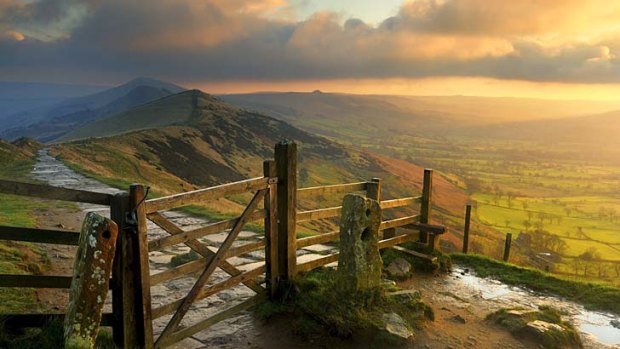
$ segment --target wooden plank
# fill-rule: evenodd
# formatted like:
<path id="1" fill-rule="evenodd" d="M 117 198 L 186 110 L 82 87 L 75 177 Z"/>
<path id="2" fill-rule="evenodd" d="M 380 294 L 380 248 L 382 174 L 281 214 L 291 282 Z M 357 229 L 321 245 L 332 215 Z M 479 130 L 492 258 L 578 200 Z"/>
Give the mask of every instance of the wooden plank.
<path id="1" fill-rule="evenodd" d="M 160 341 L 158 338 L 158 344 L 162 347 L 171 345 L 206 329 L 213 325 L 230 317 L 240 312 L 248 309 L 267 299 L 267 293 L 261 293 L 251 298 L 228 309 L 220 312 L 211 317 L 191 326 L 182 329 L 172 334 L 167 339 Z"/>
<path id="2" fill-rule="evenodd" d="M 297 197 L 303 199 L 315 197 L 324 195 L 333 194 L 350 193 L 352 192 L 365 191 L 367 183 L 365 182 L 358 182 L 356 183 L 352 183 L 331 185 L 302 188 L 297 190 Z"/>
<path id="3" fill-rule="evenodd" d="M 47 325 L 52 321 L 64 321 L 65 315 L 64 313 L 54 313 L 42 314 L 38 313 L 34 314 L 27 314 L 0 314 L 2 320 L 2 324 L 5 328 L 14 329 L 20 329 L 34 327 L 43 327 Z M 100 326 L 104 326 L 109 327 L 114 325 L 114 318 L 112 313 L 104 313 L 102 316 Z"/>
<path id="4" fill-rule="evenodd" d="M 278 180 L 277 191 L 278 239 L 278 258 L 279 264 L 278 268 L 280 280 L 288 280 L 293 278 L 296 273 L 296 221 L 297 199 L 297 146 L 295 142 L 283 141 L 276 144 L 274 153 L 276 165 L 276 171 Z"/>
<path id="5" fill-rule="evenodd" d="M 424 172 L 423 190 L 421 202 L 420 213 L 420 223 L 430 224 L 432 219 L 432 185 L 433 169 L 425 169 Z M 420 232 L 420 242 L 424 243 L 428 243 L 428 233 L 424 232 Z"/>
<path id="6" fill-rule="evenodd" d="M 113 196 L 110 205 L 110 217 L 117 225 L 119 230 L 119 234 L 117 238 L 117 243 L 115 257 L 113 266 L 111 283 L 112 295 L 113 333 L 114 344 L 118 347 L 123 347 L 125 343 L 123 300 L 123 280 L 125 276 L 123 272 L 123 264 L 122 260 L 123 250 L 122 246 L 124 242 L 126 213 L 129 206 L 129 192 L 122 192 Z"/>
<path id="7" fill-rule="evenodd" d="M 191 274 L 195 273 L 204 269 L 210 259 L 211 258 L 203 258 L 186 263 L 156 274 L 151 275 L 151 286 Z M 264 242 L 262 241 L 252 243 L 243 245 L 235 248 L 231 248 L 227 253 L 225 258 L 230 258 L 258 250 L 264 247 Z M 233 274 L 233 276 L 237 275 L 241 272 Z M 221 268 L 221 264 L 217 266 Z"/>
<path id="8" fill-rule="evenodd" d="M 148 244 L 150 252 L 159 251 L 167 247 L 185 243 L 190 240 L 194 240 L 209 235 L 219 233 L 227 229 L 231 229 L 238 221 L 239 217 L 235 218 L 206 225 L 206 226 L 190 231 L 179 233 L 173 235 L 150 241 Z M 247 218 L 249 222 L 265 218 L 265 210 L 259 210 L 254 212 Z M 165 227 L 170 225 L 164 225 L 163 229 L 166 230 Z M 150 217 L 153 214 L 149 214 Z"/>
<path id="9" fill-rule="evenodd" d="M 391 248 L 398 251 L 409 255 L 427 260 L 433 263 L 437 261 L 437 257 L 436 257 L 407 249 L 399 246 L 392 246 Z"/>
<path id="10" fill-rule="evenodd" d="M 408 197 L 389 200 L 385 200 L 380 203 L 382 209 L 396 208 L 398 207 L 411 206 L 417 203 L 421 203 L 422 196 L 419 196 L 415 197 Z"/>
<path id="11" fill-rule="evenodd" d="M 381 249 L 391 247 L 400 244 L 414 240 L 416 236 L 415 234 L 402 234 L 404 235 L 399 235 L 393 238 L 391 238 L 379 241 L 378 245 L 380 250 Z"/>
<path id="12" fill-rule="evenodd" d="M 339 253 L 334 253 L 311 261 L 300 264 L 296 267 L 299 272 L 305 272 L 330 263 L 336 262 L 338 261 Z"/>
<path id="13" fill-rule="evenodd" d="M 421 223 L 413 223 L 404 226 L 401 228 L 414 230 L 434 235 L 440 235 L 445 233 L 446 232 L 446 228 L 445 226 L 429 224 Z"/>
<path id="14" fill-rule="evenodd" d="M 267 188 L 269 179 L 262 177 L 251 179 L 221 185 L 189 192 L 182 193 L 154 199 L 147 200 L 147 213 L 151 213 L 174 208 L 216 199 L 230 195 L 260 190 Z"/>
<path id="15" fill-rule="evenodd" d="M 252 280 L 264 273 L 266 269 L 265 266 L 261 266 L 252 270 L 248 271 L 206 288 L 202 289 L 194 301 L 195 302 L 208 297 L 219 292 L 244 282 L 248 280 Z M 177 310 L 184 301 L 187 298 L 185 297 L 154 309 L 153 310 L 153 317 L 158 318 Z M 261 288 L 257 293 L 261 293 L 265 289 Z"/>
<path id="16" fill-rule="evenodd" d="M 69 300 L 64 321 L 64 338 L 66 347 L 82 347 L 86 342 L 90 347 L 94 347 L 99 330 L 99 326 L 103 312 L 104 302 L 107 296 L 115 251 L 118 229 L 116 223 L 93 212 L 88 212 L 84 221 L 73 267 L 73 277 L 69 294 Z"/>
<path id="17" fill-rule="evenodd" d="M 316 220 L 328 218 L 335 217 L 339 216 L 341 214 L 342 206 L 327 208 L 312 210 L 308 211 L 298 212 L 296 218 L 298 223 Z"/>
<path id="18" fill-rule="evenodd" d="M 279 286 L 278 255 L 278 233 L 277 210 L 277 184 L 271 183 L 269 187 L 269 191 L 264 200 L 264 206 L 266 213 L 264 221 L 264 229 L 266 276 L 266 281 L 270 299 L 275 300 Z M 263 164 L 263 176 L 273 178 L 277 177 L 276 165 L 274 160 L 266 160 Z"/>
<path id="19" fill-rule="evenodd" d="M 469 239 L 470 228 L 471 212 L 471 205 L 468 204 L 466 207 L 465 221 L 464 230 L 462 253 L 466 254 L 468 253 Z"/>
<path id="20" fill-rule="evenodd" d="M 262 200 L 267 190 L 261 190 L 256 193 L 231 231 L 216 253 L 207 265 L 204 271 L 198 278 L 196 282 L 175 313 L 164 329 L 155 346 L 159 348 L 159 342 L 174 332 L 187 312 L 200 294 L 201 289 L 202 289 L 220 261 L 224 259 L 226 253 L 234 241 L 237 237 L 243 226 L 247 221 L 249 215 L 254 212 L 260 200 Z"/>
<path id="21" fill-rule="evenodd" d="M 54 230 L 5 226 L 4 226 L 0 226 L 0 240 L 6 240 L 43 243 L 65 245 L 77 245 L 79 238 L 79 232 L 62 230 Z"/>
<path id="22" fill-rule="evenodd" d="M 298 249 L 312 245 L 338 241 L 340 237 L 339 232 L 329 232 L 331 233 L 326 233 L 308 237 L 302 238 L 297 240 L 297 247 Z"/>
<path id="23" fill-rule="evenodd" d="M 414 216 L 409 216 L 390 220 L 384 221 L 381 224 L 379 228 L 380 231 L 383 230 L 405 226 L 410 224 L 415 223 L 420 219 L 420 215 L 412 215 Z"/>
<path id="24" fill-rule="evenodd" d="M 72 277 L 67 276 L 52 276 L 30 275 L 12 275 L 2 274 L 0 277 L 0 287 L 19 287 L 42 288 L 70 289 Z"/>
<path id="25" fill-rule="evenodd" d="M 172 235 L 184 233 L 182 229 L 164 217 L 159 213 L 155 213 L 148 215 L 153 222 Z M 209 260 L 216 254 L 207 247 L 207 246 L 201 243 L 197 240 L 190 240 L 184 243 L 194 251 L 204 257 L 205 259 Z M 224 260 L 219 263 L 218 267 L 220 268 L 230 275 L 235 276 L 241 274 L 242 272 L 228 262 Z M 244 281 L 244 285 L 257 292 L 263 289 L 252 280 Z M 169 274 L 170 280 L 179 277 L 183 275 L 180 270 L 177 274 L 174 270 L 175 275 Z M 152 278 L 150 282 L 154 282 Z M 160 276 L 165 278 L 165 275 Z M 204 268 L 204 264 L 203 266 L 200 268 Z M 193 272 L 193 270 L 187 272 Z M 181 268 L 182 266 L 177 267 Z"/>
<path id="26" fill-rule="evenodd" d="M 41 198 L 45 199 L 78 202 L 89 203 L 109 206 L 112 195 L 110 194 L 87 191 L 55 187 L 47 185 L 26 183 L 4 180 L 0 180 L 0 193 Z"/>

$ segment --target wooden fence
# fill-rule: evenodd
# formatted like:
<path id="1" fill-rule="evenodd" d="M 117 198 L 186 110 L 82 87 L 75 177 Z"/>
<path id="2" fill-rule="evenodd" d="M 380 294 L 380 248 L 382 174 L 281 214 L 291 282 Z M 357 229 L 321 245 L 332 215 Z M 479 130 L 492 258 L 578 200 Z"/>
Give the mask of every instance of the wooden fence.
<path id="1" fill-rule="evenodd" d="M 121 347 L 162 348 L 174 344 L 270 297 L 279 297 L 283 286 L 298 273 L 310 270 L 339 260 L 337 252 L 303 263 L 297 261 L 298 249 L 317 244 L 335 243 L 340 238 L 337 231 L 326 232 L 313 236 L 297 239 L 297 224 L 340 217 L 341 206 L 298 211 L 298 199 L 313 200 L 324 195 L 341 195 L 357 192 L 379 201 L 383 210 L 407 207 L 419 213 L 384 221 L 379 225 L 384 237 L 378 242 L 381 249 L 416 240 L 435 246 L 436 235 L 443 232 L 428 226 L 431 220 L 432 170 L 425 169 L 423 191 L 420 195 L 382 201 L 382 182 L 377 178 L 365 182 L 298 188 L 297 177 L 297 145 L 291 142 L 281 142 L 275 146 L 275 160 L 266 160 L 263 165 L 263 176 L 246 180 L 154 199 L 145 199 L 145 186 L 137 184 L 130 186 L 128 192 L 115 195 L 93 193 L 11 182 L 0 182 L 0 192 L 5 193 L 100 204 L 110 206 L 111 218 L 120 226 L 111 285 L 114 312 L 104 315 L 102 324 L 113 326 L 115 342 Z M 252 193 L 252 198 L 238 217 L 224 220 L 185 230 L 167 217 L 164 211 L 245 193 Z M 254 296 L 225 310 L 186 326 L 181 324 L 193 304 L 212 295 L 241 284 L 255 292 Z M 72 244 L 77 244 L 77 232 L 25 230 L 21 228 L 0 227 L 0 239 Z M 149 268 L 149 254 L 180 244 L 186 245 L 201 258 L 152 274 Z M 197 276 L 196 281 L 184 297 L 154 307 L 151 297 L 151 287 L 186 276 Z M 48 276 L 13 276 L 0 276 L 0 287 L 68 287 L 71 279 Z M 261 240 L 243 243 L 237 239 L 245 223 L 262 220 L 265 234 Z M 253 263 L 253 269 L 241 269 L 231 264 L 228 259 L 261 250 L 265 252 L 264 262 Z M 217 250 L 198 240 L 206 236 L 223 232 L 227 235 Z M 166 236 L 148 239 L 147 220 L 166 231 Z M 222 281 L 209 283 L 217 267 L 230 276 Z M 158 337 L 153 333 L 153 322 L 157 319 L 166 323 Z M 17 316 L 17 321 L 43 321 L 30 313 Z M 401 228 L 398 236 L 396 228 Z"/>
<path id="2" fill-rule="evenodd" d="M 5 194 L 81 203 L 87 203 L 113 207 L 114 196 L 109 194 L 61 188 L 38 184 L 23 183 L 4 180 L 0 180 L 0 194 Z M 75 231 L 29 228 L 6 226 L 0 226 L 0 240 L 4 240 L 64 245 L 77 245 L 80 232 Z M 0 274 L 0 287 L 35 288 L 45 288 L 68 289 L 71 284 L 71 276 L 14 275 L 10 274 Z M 65 315 L 61 313 L 38 313 L 24 314 L 0 314 L 4 321 L 5 326 L 14 327 L 20 327 L 39 326 L 54 318 L 62 319 Z M 102 325 L 109 326 L 115 323 L 115 313 L 105 313 L 102 319 Z"/>

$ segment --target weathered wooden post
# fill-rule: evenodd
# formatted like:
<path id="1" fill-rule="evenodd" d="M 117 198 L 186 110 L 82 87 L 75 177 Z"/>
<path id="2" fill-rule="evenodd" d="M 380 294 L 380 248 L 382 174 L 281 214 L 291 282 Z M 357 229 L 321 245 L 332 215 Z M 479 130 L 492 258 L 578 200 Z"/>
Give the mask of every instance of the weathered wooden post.
<path id="1" fill-rule="evenodd" d="M 91 212 L 86 215 L 79 238 L 79 244 L 76 254 L 73 271 L 73 277 L 69 294 L 69 301 L 64 324 L 64 330 L 65 348 L 76 349 L 89 349 L 94 347 L 99 328 L 104 304 L 109 286 L 109 281 L 112 270 L 118 232 L 118 226 L 111 220 Z"/>
<path id="2" fill-rule="evenodd" d="M 278 247 L 278 265 L 279 281 L 290 280 L 296 273 L 296 225 L 297 169 L 297 144 L 291 141 L 282 141 L 275 145 L 275 159 L 277 179 L 277 207 L 278 235 L 277 239 Z"/>
<path id="3" fill-rule="evenodd" d="M 113 328 L 113 338 L 116 345 L 119 348 L 124 346 L 124 324 L 123 298 L 122 294 L 123 288 L 122 255 L 124 239 L 125 223 L 126 214 L 129 206 L 129 195 L 127 191 L 113 195 L 110 206 L 110 217 L 118 225 L 118 237 L 116 243 L 116 250 L 112 274 L 111 286 L 112 294 L 112 310 L 114 321 Z"/>
<path id="4" fill-rule="evenodd" d="M 382 199 L 382 192 L 381 179 L 374 177 L 371 181 L 367 183 L 367 197 L 381 203 Z M 384 240 L 385 239 L 391 238 L 395 237 L 396 232 L 396 228 L 391 228 L 384 230 L 382 235 Z"/>
<path id="5" fill-rule="evenodd" d="M 504 251 L 503 260 L 506 262 L 508 262 L 510 254 L 511 244 L 512 234 L 507 232 L 506 237 Z"/>
<path id="6" fill-rule="evenodd" d="M 470 228 L 471 210 L 471 206 L 469 203 L 466 207 L 465 220 L 464 231 L 463 240 L 462 253 L 466 254 L 468 253 L 469 237 Z"/>
<path id="7" fill-rule="evenodd" d="M 264 208 L 266 212 L 264 222 L 265 238 L 265 247 L 266 279 L 270 298 L 274 299 L 277 293 L 279 280 L 278 261 L 278 245 L 277 200 L 277 183 L 270 183 L 269 193 L 264 197 Z M 263 164 L 263 173 L 266 178 L 277 178 L 276 165 L 274 160 L 266 160 Z"/>
<path id="8" fill-rule="evenodd" d="M 420 214 L 420 223 L 427 224 L 431 224 L 432 214 L 432 185 L 433 169 L 425 169 L 424 172 L 423 188 L 421 205 Z M 428 243 L 428 232 L 420 232 L 420 237 L 419 239 L 421 243 Z"/>
<path id="9" fill-rule="evenodd" d="M 382 264 L 378 246 L 379 236 L 379 228 L 382 218 L 380 204 L 375 200 L 354 194 L 347 194 L 343 201 L 340 223 L 340 250 L 338 262 L 338 271 L 340 287 L 352 291 L 378 286 L 381 280 Z"/>
<path id="10" fill-rule="evenodd" d="M 137 184 L 131 184 L 129 193 L 127 214 L 121 234 L 121 252 L 120 262 L 122 286 L 123 336 L 123 348 L 153 348 L 153 333 L 152 324 L 149 269 L 146 213 L 145 206 L 145 189 L 143 185 Z"/>

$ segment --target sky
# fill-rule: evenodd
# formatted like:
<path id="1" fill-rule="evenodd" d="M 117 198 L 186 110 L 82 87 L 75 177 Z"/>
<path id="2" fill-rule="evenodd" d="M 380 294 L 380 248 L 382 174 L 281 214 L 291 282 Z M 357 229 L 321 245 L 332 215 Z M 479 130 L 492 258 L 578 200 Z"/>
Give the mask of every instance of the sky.
<path id="1" fill-rule="evenodd" d="M 412 0 L 20 0 L 0 0 L 0 81 L 52 82 L 98 84 L 118 84 L 141 75 L 175 82 L 187 87 L 197 87 L 211 93 L 228 93 L 262 91 L 307 91 L 318 89 L 325 91 L 376 94 L 520 96 L 546 98 L 616 100 L 620 94 L 620 0 Z"/>

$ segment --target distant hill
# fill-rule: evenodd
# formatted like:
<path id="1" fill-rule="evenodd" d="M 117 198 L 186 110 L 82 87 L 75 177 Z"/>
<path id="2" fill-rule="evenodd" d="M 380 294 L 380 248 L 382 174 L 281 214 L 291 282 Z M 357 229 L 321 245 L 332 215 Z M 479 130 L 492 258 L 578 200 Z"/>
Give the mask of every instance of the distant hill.
<path id="1" fill-rule="evenodd" d="M 121 112 L 133 107 L 185 90 L 171 83 L 145 78 L 137 78 L 125 84 L 90 95 L 68 99 L 49 107 L 30 111 L 19 114 L 13 115 L 14 121 L 18 126 L 6 128 L 1 132 L 0 136 L 10 139 L 25 136 L 36 138 L 42 141 L 51 141 L 74 129 L 105 116 Z"/>
<path id="2" fill-rule="evenodd" d="M 0 81 L 0 126 L 4 125 L 8 126 L 12 125 L 13 115 L 27 111 L 52 106 L 66 99 L 96 93 L 109 88 L 104 86 L 62 84 L 42 83 L 11 82 L 7 81 Z"/>
<path id="3" fill-rule="evenodd" d="M 55 145 L 52 152 L 63 159 L 100 176 L 119 179 L 126 182 L 137 181 L 148 183 L 157 193 L 171 193 L 258 176 L 262 174 L 262 161 L 273 157 L 273 147 L 279 140 L 286 139 L 297 141 L 300 147 L 299 179 L 303 186 L 342 183 L 380 177 L 385 181 L 385 197 L 411 195 L 420 191 L 423 169 L 413 164 L 346 147 L 326 139 L 301 130 L 277 119 L 244 110 L 230 105 L 197 90 L 192 90 L 169 96 L 97 122 L 71 133 L 66 137 L 80 140 Z M 467 196 L 459 189 L 438 174 L 436 182 L 438 204 L 446 210 L 456 206 L 460 212 Z"/>
<path id="4" fill-rule="evenodd" d="M 577 117 L 565 118 L 549 120 L 535 120 L 520 122 L 504 123 L 487 127 L 479 130 L 469 130 L 473 134 L 478 134 L 483 133 L 491 137 L 499 139 L 516 140 L 528 140 L 543 143 L 563 142 L 599 145 L 611 144 L 620 145 L 620 110 L 600 114 Z"/>
<path id="5" fill-rule="evenodd" d="M 454 96 L 430 96 L 426 97 L 375 95 L 354 95 L 311 92 L 313 93 L 263 93 L 228 95 L 218 96 L 223 100 L 248 110 L 268 114 L 313 132 L 333 137 L 363 135 L 423 134 L 429 132 L 441 135 L 457 134 L 464 128 L 500 123 L 538 119 L 552 119 L 586 115 L 611 111 L 620 108 L 620 102 L 565 101 L 521 98 L 501 98 Z"/>

